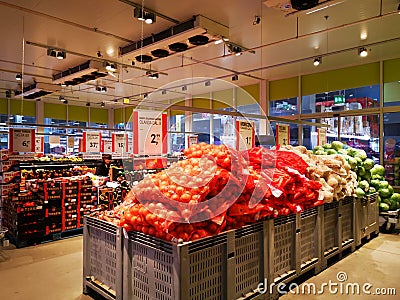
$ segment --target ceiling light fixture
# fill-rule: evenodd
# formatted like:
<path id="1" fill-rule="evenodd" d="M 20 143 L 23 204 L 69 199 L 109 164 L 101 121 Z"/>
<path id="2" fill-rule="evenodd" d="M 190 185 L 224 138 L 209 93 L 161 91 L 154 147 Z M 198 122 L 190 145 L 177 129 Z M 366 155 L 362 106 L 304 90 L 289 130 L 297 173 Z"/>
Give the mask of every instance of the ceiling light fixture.
<path id="1" fill-rule="evenodd" d="M 105 107 L 105 102 L 101 102 L 100 106 L 103 108 Z"/>
<path id="2" fill-rule="evenodd" d="M 53 49 L 49 48 L 48 50 L 47 48 L 47 55 L 52 57 L 56 57 L 57 55 L 56 51 Z"/>
<path id="3" fill-rule="evenodd" d="M 238 79 L 238 75 L 236 74 L 232 76 L 232 81 L 237 81 Z"/>
<path id="4" fill-rule="evenodd" d="M 86 105 L 88 107 L 90 107 L 91 103 L 90 105 L 90 102 L 87 102 Z"/>
<path id="5" fill-rule="evenodd" d="M 143 22 L 143 21 L 147 24 L 151 24 L 155 22 L 156 20 L 156 15 L 153 13 L 146 11 L 142 8 L 138 7 L 135 7 L 134 10 L 134 18 L 135 16 L 138 20 Z"/>
<path id="6" fill-rule="evenodd" d="M 368 53 L 368 50 L 364 47 L 360 47 L 358 50 L 359 56 L 362 57 L 367 57 Z"/>
<path id="7" fill-rule="evenodd" d="M 66 52 L 62 51 L 58 51 L 57 54 L 56 58 L 60 60 L 62 60 L 66 58 Z"/>
<path id="8" fill-rule="evenodd" d="M 315 67 L 319 66 L 322 62 L 322 57 L 320 56 L 316 58 L 315 57 L 313 64 Z"/>
<path id="9" fill-rule="evenodd" d="M 67 100 L 62 96 L 60 96 L 59 99 L 61 102 L 65 103 Z"/>
<path id="10" fill-rule="evenodd" d="M 60 84 L 62 88 L 63 87 L 66 87 L 68 85 L 64 82 Z"/>
<path id="11" fill-rule="evenodd" d="M 21 74 L 17 74 L 16 77 L 15 77 L 17 81 L 21 81 L 22 79 L 22 75 Z"/>
<path id="12" fill-rule="evenodd" d="M 100 86 L 96 86 L 96 91 L 104 93 L 107 92 L 107 88 L 105 87 Z"/>
<path id="13" fill-rule="evenodd" d="M 115 72 L 116 70 L 116 65 L 113 63 L 106 62 L 106 70 L 111 72 Z"/>
<path id="14" fill-rule="evenodd" d="M 187 86 L 185 85 L 183 86 L 182 87 L 182 91 L 187 91 Z"/>
<path id="15" fill-rule="evenodd" d="M 166 90 L 162 90 L 162 95 L 166 95 L 167 91 Z"/>
<path id="16" fill-rule="evenodd" d="M 205 83 L 205 86 L 210 86 L 211 85 L 211 81 L 209 80 L 208 79 Z"/>

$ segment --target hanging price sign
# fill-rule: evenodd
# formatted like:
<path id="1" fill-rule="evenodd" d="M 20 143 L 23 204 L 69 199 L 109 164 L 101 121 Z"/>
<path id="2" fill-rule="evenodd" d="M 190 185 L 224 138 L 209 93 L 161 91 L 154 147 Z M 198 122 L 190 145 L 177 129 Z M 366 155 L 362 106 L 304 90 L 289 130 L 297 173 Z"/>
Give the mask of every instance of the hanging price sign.
<path id="1" fill-rule="evenodd" d="M 123 153 L 128 151 L 128 135 L 123 133 L 113 133 L 112 136 L 112 152 L 115 153 Z"/>
<path id="2" fill-rule="evenodd" d="M 276 144 L 281 146 L 285 146 L 290 144 L 290 127 L 289 125 L 277 124 L 276 127 Z"/>
<path id="3" fill-rule="evenodd" d="M 35 152 L 38 153 L 43 153 L 44 151 L 44 137 L 35 137 Z"/>
<path id="4" fill-rule="evenodd" d="M 99 132 L 84 132 L 83 135 L 83 152 L 90 153 L 97 153 L 101 152 L 101 133 Z"/>
<path id="5" fill-rule="evenodd" d="M 192 135 L 188 136 L 188 147 L 192 146 L 194 144 L 198 144 L 198 136 L 196 135 Z"/>
<path id="6" fill-rule="evenodd" d="M 60 144 L 60 136 L 50 135 L 49 138 L 49 144 L 53 144 L 58 145 Z"/>
<path id="7" fill-rule="evenodd" d="M 14 152 L 35 152 L 35 130 L 33 129 L 23 129 L 11 128 L 9 134 L 10 145 L 10 149 Z"/>
<path id="8" fill-rule="evenodd" d="M 107 154 L 111 154 L 113 152 L 112 150 L 112 146 L 113 142 L 110 140 L 104 140 L 103 143 L 103 148 L 102 152 Z"/>
<path id="9" fill-rule="evenodd" d="M 68 137 L 68 148 L 73 149 L 75 144 L 75 141 L 74 137 Z"/>
<path id="10" fill-rule="evenodd" d="M 237 120 L 236 123 L 237 138 L 236 141 L 236 149 L 240 151 L 249 149 L 253 147 L 255 143 L 255 139 L 254 122 L 245 121 L 241 120 Z"/>
<path id="11" fill-rule="evenodd" d="M 167 114 L 157 111 L 153 111 L 137 110 L 133 112 L 133 134 L 134 132 L 133 148 L 134 154 L 147 155 L 160 155 L 167 152 Z"/>
<path id="12" fill-rule="evenodd" d="M 317 131 L 317 144 L 318 146 L 322 146 L 327 143 L 327 130 L 324 128 L 318 128 Z"/>

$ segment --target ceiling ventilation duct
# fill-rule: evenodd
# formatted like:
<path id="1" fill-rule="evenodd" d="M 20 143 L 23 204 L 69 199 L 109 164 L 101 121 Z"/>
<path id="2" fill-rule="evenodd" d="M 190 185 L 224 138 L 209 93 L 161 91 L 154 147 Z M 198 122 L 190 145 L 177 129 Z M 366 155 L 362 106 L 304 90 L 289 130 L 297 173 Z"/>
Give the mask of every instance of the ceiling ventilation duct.
<path id="1" fill-rule="evenodd" d="M 101 62 L 88 60 L 84 63 L 69 69 L 53 75 L 53 84 L 65 84 L 71 86 L 78 85 L 99 78 L 104 77 L 108 75 L 105 64 Z"/>
<path id="2" fill-rule="evenodd" d="M 293 9 L 298 10 L 307 10 L 312 8 L 318 5 L 319 0 L 291 0 L 291 5 Z"/>
<path id="3" fill-rule="evenodd" d="M 35 83 L 31 85 L 24 88 L 23 91 L 15 91 L 15 96 L 18 97 L 24 97 L 24 99 L 34 99 L 39 98 L 52 93 L 55 92 L 59 92 L 61 89 L 61 87 L 57 85 L 46 83 Z"/>
<path id="4" fill-rule="evenodd" d="M 125 56 L 129 59 L 140 61 L 142 61 L 135 58 L 141 59 L 144 55 L 152 56 L 152 62 L 156 59 L 166 57 L 175 53 L 184 51 L 221 39 L 222 37 L 229 38 L 229 28 L 223 25 L 201 15 L 198 15 L 185 22 L 178 24 L 160 32 L 144 38 L 143 40 L 132 43 L 119 49 L 120 55 Z"/>

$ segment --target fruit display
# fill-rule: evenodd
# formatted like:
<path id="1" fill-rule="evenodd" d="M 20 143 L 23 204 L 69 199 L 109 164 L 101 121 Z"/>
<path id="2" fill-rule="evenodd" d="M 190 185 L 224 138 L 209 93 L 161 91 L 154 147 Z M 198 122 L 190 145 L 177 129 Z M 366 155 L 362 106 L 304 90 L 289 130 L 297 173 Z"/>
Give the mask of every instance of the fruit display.
<path id="1" fill-rule="evenodd" d="M 27 180 L 38 179 L 45 179 L 43 180 L 63 177 L 69 177 L 83 175 L 90 172 L 90 173 L 94 173 L 95 169 L 93 168 L 89 168 L 85 166 L 79 166 L 77 167 L 57 170 L 39 169 L 32 170 L 22 169 L 21 172 L 22 176 Z"/>
<path id="2" fill-rule="evenodd" d="M 318 146 L 313 149 L 313 153 L 321 157 L 332 156 L 342 156 L 347 161 L 351 168 L 351 170 L 357 174 L 357 185 L 355 189 L 355 194 L 358 198 L 362 198 L 368 195 L 378 192 L 378 199 L 380 211 L 394 210 L 400 208 L 400 194 L 394 192 L 393 187 L 384 179 L 385 169 L 382 165 L 375 164 L 373 160 L 369 158 L 364 150 L 352 148 L 345 145 L 340 142 L 336 141 L 331 144 L 326 144 L 323 146 Z"/>
<path id="3" fill-rule="evenodd" d="M 320 192 L 322 184 L 306 177 L 308 165 L 301 157 L 292 151 L 272 150 L 260 147 L 241 152 L 222 146 L 209 145 L 202 143 L 187 148 L 184 153 L 187 159 L 174 163 L 168 168 L 154 175 L 148 176 L 130 191 L 124 203 L 113 211 L 100 214 L 99 218 L 110 220 L 123 227 L 128 231 L 135 230 L 167 240 L 189 241 L 216 234 L 226 230 L 238 228 L 265 218 L 298 213 L 308 208 L 323 205 L 323 196 Z"/>
<path id="4" fill-rule="evenodd" d="M 34 158 L 38 161 L 49 162 L 51 161 L 56 162 L 72 163 L 77 162 L 81 162 L 84 160 L 80 157 L 72 156 L 58 156 L 60 157 L 52 156 L 47 156 L 47 155 L 45 156 L 38 157 Z"/>

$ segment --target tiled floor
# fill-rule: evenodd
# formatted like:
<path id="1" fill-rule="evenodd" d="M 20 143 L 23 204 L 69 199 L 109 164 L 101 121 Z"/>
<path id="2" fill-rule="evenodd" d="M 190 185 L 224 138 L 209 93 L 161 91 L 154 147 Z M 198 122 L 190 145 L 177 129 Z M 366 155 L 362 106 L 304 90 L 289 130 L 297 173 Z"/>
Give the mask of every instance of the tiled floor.
<path id="1" fill-rule="evenodd" d="M 88 300 L 93 298 L 82 295 L 82 236 L 41 245 L 19 249 L 6 248 L 0 257 L 0 300 L 35 300 L 39 299 L 54 300 Z M 316 276 L 306 279 L 306 283 L 315 285 L 319 291 L 322 284 L 331 282 L 338 283 L 337 274 L 344 271 L 348 279 L 343 283 L 355 283 L 360 284 L 361 288 L 364 283 L 372 284 L 370 291 L 375 292 L 375 288 L 396 288 L 398 296 L 345 295 L 339 292 L 334 294 L 329 292 L 327 287 L 322 295 L 299 294 L 295 295 L 290 293 L 281 297 L 282 300 L 301 299 L 400 299 L 400 240 L 400 235 L 396 234 L 388 235 L 381 234 L 353 253 Z M 309 288 L 303 288 L 307 292 Z M 300 286 L 299 291 L 303 291 Z"/>

